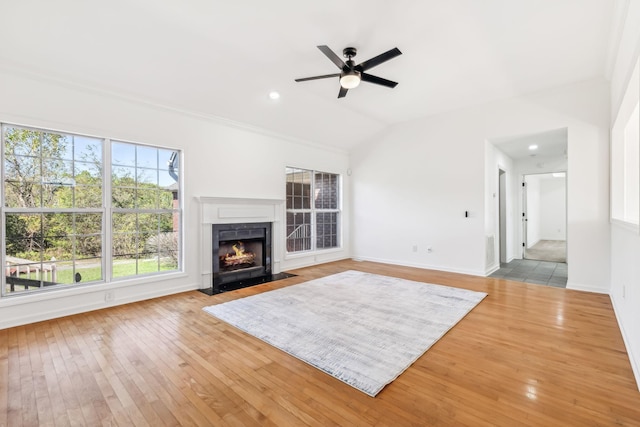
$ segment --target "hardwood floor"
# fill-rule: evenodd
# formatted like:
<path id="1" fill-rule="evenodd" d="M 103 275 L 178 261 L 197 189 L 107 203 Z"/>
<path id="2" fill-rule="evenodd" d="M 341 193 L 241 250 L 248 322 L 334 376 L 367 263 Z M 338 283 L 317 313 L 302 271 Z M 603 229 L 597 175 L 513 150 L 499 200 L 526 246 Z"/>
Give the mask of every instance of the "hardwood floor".
<path id="1" fill-rule="evenodd" d="M 515 282 L 365 262 L 343 261 L 295 271 L 296 277 L 210 297 L 195 291 L 0 331 L 0 426 L 131 425 L 273 426 L 332 425 L 349 426 L 520 426 L 583 426 L 640 425 L 640 396 L 608 296 Z M 201 311 L 203 307 L 350 269 L 488 292 L 484 300 L 397 379 L 373 398 Z"/>

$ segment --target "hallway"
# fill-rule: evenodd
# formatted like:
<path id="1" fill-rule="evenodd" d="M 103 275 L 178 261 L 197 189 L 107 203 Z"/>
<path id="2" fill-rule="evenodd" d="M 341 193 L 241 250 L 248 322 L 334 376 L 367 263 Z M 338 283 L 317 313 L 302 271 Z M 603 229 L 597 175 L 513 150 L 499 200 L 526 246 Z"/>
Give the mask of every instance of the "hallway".
<path id="1" fill-rule="evenodd" d="M 488 277 L 501 278 L 528 283 L 545 285 L 562 288 L 566 288 L 567 280 L 567 264 L 558 262 L 541 261 L 525 259 L 515 259 L 508 263 L 501 263 L 500 268 Z"/>

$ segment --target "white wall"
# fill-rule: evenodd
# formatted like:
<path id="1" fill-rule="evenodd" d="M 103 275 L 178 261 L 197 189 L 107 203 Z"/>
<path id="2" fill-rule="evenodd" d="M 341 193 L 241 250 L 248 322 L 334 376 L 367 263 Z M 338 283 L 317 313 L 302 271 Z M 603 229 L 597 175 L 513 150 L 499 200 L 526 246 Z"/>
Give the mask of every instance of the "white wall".
<path id="1" fill-rule="evenodd" d="M 484 237 L 487 243 L 485 257 L 486 275 L 498 269 L 502 260 L 499 259 L 500 255 L 499 243 L 501 238 L 504 237 L 505 251 L 505 261 L 508 262 L 516 258 L 521 250 L 519 244 L 520 238 L 517 230 L 521 223 L 520 219 L 516 214 L 519 185 L 516 174 L 515 164 L 513 160 L 503 152 L 488 141 L 485 142 L 485 164 L 487 168 L 485 172 L 486 177 L 485 181 L 486 209 L 495 214 L 491 215 L 485 215 L 485 229 L 496 231 L 493 253 L 491 253 L 490 238 L 493 234 Z M 505 187 L 502 195 L 505 203 L 504 211 L 505 221 L 505 230 L 500 229 L 500 215 L 499 210 L 500 206 L 500 187 L 498 183 L 498 192 L 494 193 L 495 183 L 500 181 L 500 170 L 505 172 L 504 181 Z M 488 224 L 493 218 L 495 225 Z M 504 232 L 507 236 L 500 236 Z"/>
<path id="2" fill-rule="evenodd" d="M 638 261 L 640 257 L 640 236 L 636 230 L 631 230 L 612 223 L 611 228 L 611 287 L 610 294 L 630 359 L 636 378 L 637 383 L 640 384 L 640 268 Z M 640 53 L 640 1 L 629 1 L 625 23 L 621 30 L 620 43 L 611 78 L 611 123 L 613 123 L 620 108 L 624 93 Z"/>
<path id="3" fill-rule="evenodd" d="M 498 165 L 496 156 L 487 154 L 484 141 L 506 136 L 531 134 L 553 129 L 568 127 L 568 221 L 569 287 L 607 292 L 609 285 L 608 162 L 609 90 L 605 80 L 594 80 L 517 98 L 424 118 L 395 126 L 384 134 L 359 146 L 351 155 L 354 220 L 352 226 L 354 255 L 359 258 L 483 275 L 489 270 L 485 249 L 486 236 L 497 235 L 497 204 L 494 194 L 498 194 Z M 466 209 L 472 214 L 468 219 L 463 216 Z M 516 221 L 512 221 L 511 231 L 515 232 Z M 418 252 L 413 252 L 413 245 L 418 245 Z"/>
<path id="4" fill-rule="evenodd" d="M 472 128 L 456 114 L 431 117 L 397 126 L 374 140 L 365 142 L 352 152 L 352 192 L 353 196 L 352 245 L 355 258 L 475 274 L 483 274 L 485 269 L 483 200 L 484 194 L 484 147 L 482 138 L 475 144 L 456 144 L 456 137 L 470 141 L 475 137 Z M 469 211 L 469 217 L 465 217 L 465 211 Z"/>
<path id="5" fill-rule="evenodd" d="M 540 181 L 540 203 L 541 207 L 540 218 L 540 232 L 541 240 L 566 240 L 566 187 L 564 177 L 555 177 L 547 175 Z"/>
<path id="6" fill-rule="evenodd" d="M 345 200 L 349 201 L 348 157 L 346 153 L 256 132 L 221 121 L 202 118 L 61 84 L 0 71 L 0 122 L 26 125 L 176 148 L 183 150 L 184 167 L 180 168 L 184 176 L 184 272 L 161 278 L 139 279 L 36 294 L 0 298 L 0 328 L 6 327 L 183 291 L 200 288 L 198 205 L 194 197 L 203 196 L 285 199 L 285 166 L 293 166 L 343 174 Z M 282 259 L 280 264 L 283 269 L 349 257 L 349 222 L 344 221 L 343 250 L 326 252 L 310 257 L 294 257 Z M 114 290 L 115 301 L 105 303 L 105 290 Z M 349 203 L 344 204 L 344 218 L 350 218 Z"/>

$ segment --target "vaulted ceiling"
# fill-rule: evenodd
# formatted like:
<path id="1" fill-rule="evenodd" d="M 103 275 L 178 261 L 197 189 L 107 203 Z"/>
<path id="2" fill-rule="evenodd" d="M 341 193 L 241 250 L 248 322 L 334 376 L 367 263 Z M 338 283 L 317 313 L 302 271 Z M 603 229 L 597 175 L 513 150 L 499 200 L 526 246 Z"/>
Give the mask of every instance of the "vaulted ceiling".
<path id="1" fill-rule="evenodd" d="M 109 92 L 202 115 L 229 119 L 297 139 L 348 149 L 389 126 L 428 115 L 604 76 L 611 48 L 610 36 L 615 2 L 611 0 L 545 0 L 525 1 L 503 0 L 367 0 L 307 2 L 290 0 L 134 0 L 84 1 L 0 0 L 2 20 L 0 27 L 0 68 L 21 72 Z M 338 72 L 336 67 L 315 46 L 327 45 L 340 55 L 345 46 L 358 48 L 357 63 L 397 46 L 404 54 L 371 70 L 371 74 L 399 82 L 395 89 L 364 83 L 338 100 L 338 78 L 296 83 L 295 78 Z M 267 97 L 273 89 L 282 95 L 276 102 Z"/>

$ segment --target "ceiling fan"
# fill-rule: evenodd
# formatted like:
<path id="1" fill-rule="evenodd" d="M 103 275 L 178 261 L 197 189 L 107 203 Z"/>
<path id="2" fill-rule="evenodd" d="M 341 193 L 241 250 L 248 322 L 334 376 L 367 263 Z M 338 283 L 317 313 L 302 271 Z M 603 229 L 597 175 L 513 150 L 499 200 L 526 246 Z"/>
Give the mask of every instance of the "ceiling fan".
<path id="1" fill-rule="evenodd" d="M 340 90 L 337 98 L 345 97 L 348 90 L 357 87 L 361 81 L 372 83 L 391 88 L 393 88 L 399 83 L 365 73 L 365 71 L 370 69 L 396 57 L 403 53 L 397 48 L 394 48 L 368 60 L 356 65 L 352 59 L 357 53 L 357 49 L 353 47 L 348 47 L 343 50 L 343 56 L 348 60 L 345 62 L 326 45 L 316 46 L 342 71 L 339 73 L 295 79 L 296 82 L 337 77 L 340 77 Z"/>

